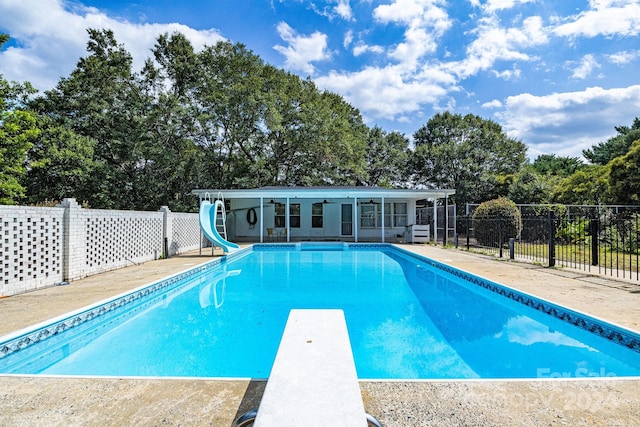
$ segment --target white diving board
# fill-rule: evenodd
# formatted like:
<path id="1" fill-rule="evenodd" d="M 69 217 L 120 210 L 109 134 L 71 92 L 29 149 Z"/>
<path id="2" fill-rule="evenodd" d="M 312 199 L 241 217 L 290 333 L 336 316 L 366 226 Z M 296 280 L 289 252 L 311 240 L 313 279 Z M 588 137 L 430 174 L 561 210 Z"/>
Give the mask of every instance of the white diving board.
<path id="1" fill-rule="evenodd" d="M 356 370 L 343 311 L 322 309 L 314 310 L 293 309 L 290 313 L 276 357 L 254 423 L 254 427 L 324 427 L 328 426 L 341 427 L 367 427 L 367 419 L 358 382 Z"/>

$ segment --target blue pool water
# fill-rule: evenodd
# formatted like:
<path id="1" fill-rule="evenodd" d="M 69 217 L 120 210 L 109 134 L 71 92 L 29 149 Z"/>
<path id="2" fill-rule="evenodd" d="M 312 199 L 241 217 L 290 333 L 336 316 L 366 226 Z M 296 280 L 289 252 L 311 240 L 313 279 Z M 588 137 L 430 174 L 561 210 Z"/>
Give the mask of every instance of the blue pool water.
<path id="1" fill-rule="evenodd" d="M 638 335 L 538 300 L 385 245 L 344 245 L 314 246 L 260 245 L 208 268 L 198 268 L 158 290 L 124 303 L 112 303 L 108 311 L 95 308 L 80 321 L 70 319 L 60 331 L 49 328 L 8 344 L 0 342 L 0 373 L 131 376 L 268 377 L 291 308 L 338 308 L 344 310 L 359 378 L 394 379 L 462 378 L 530 378 L 640 375 L 640 341 Z"/>

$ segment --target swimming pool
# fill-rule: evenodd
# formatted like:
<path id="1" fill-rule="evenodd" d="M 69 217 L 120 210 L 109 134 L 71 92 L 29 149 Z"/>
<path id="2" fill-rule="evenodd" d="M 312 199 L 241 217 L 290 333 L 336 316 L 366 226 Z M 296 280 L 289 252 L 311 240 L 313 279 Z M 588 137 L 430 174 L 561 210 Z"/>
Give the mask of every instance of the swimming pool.
<path id="1" fill-rule="evenodd" d="M 386 244 L 280 244 L 258 245 L 70 315 L 21 334 L 0 339 L 0 369 L 1 373 L 124 376 L 268 377 L 290 308 L 339 308 L 344 310 L 359 378 L 384 379 L 584 377 L 595 376 L 640 376 L 640 337 L 633 333 Z"/>

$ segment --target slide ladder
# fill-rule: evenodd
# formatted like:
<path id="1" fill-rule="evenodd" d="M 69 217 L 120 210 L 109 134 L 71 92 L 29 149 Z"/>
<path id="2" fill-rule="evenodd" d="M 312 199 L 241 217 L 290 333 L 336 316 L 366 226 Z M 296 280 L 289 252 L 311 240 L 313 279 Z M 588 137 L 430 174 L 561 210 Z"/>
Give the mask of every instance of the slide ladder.
<path id="1" fill-rule="evenodd" d="M 227 241 L 226 216 L 226 210 L 224 197 L 222 193 L 218 193 L 217 199 L 215 203 L 215 227 L 219 234 Z M 221 204 L 216 202 L 221 201 Z"/>

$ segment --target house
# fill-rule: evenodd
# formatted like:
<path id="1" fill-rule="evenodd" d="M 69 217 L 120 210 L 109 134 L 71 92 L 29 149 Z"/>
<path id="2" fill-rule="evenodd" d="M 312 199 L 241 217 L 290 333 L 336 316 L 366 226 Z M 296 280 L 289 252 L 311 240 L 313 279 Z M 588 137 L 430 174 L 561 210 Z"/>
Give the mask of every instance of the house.
<path id="1" fill-rule="evenodd" d="M 236 242 L 300 241 L 310 240 L 314 241 L 331 240 L 357 242 L 393 242 L 407 240 L 407 234 L 417 223 L 416 208 L 425 201 L 431 201 L 433 208 L 433 223 L 438 223 L 436 206 L 440 203 L 447 205 L 449 196 L 456 194 L 454 189 L 427 189 L 415 190 L 372 187 L 265 187 L 253 189 L 197 189 L 192 191 L 201 200 L 224 199 L 227 213 L 226 223 L 227 239 Z M 437 241 L 437 229 L 431 224 L 431 238 Z"/>

